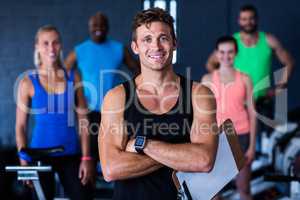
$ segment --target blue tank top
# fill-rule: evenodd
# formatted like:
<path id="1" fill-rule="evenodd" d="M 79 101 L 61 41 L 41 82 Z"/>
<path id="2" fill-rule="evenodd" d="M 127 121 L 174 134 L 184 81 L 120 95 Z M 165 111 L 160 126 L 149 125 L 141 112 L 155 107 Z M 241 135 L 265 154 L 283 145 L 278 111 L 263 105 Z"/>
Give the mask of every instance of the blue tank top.
<path id="1" fill-rule="evenodd" d="M 66 70 L 65 73 L 66 87 L 64 92 L 59 94 L 50 93 L 49 94 L 41 84 L 37 73 L 28 75 L 32 82 L 34 89 L 34 95 L 31 100 L 32 115 L 34 119 L 34 124 L 30 146 L 30 147 L 35 148 L 47 148 L 57 146 L 64 146 L 64 152 L 55 154 L 52 155 L 54 156 L 71 155 L 78 154 L 80 149 L 79 140 L 75 125 L 76 124 L 75 117 L 74 107 L 75 103 L 74 85 L 74 70 L 71 70 L 70 76 L 67 75 Z"/>
<path id="2" fill-rule="evenodd" d="M 92 41 L 93 40 L 88 40 L 82 43 L 75 47 L 75 52 L 77 61 L 77 65 L 81 73 L 82 79 L 84 86 L 84 93 L 90 110 L 100 111 L 103 99 L 108 90 L 121 83 L 121 79 L 122 77 L 120 73 L 115 73 L 115 70 L 120 69 L 123 59 L 123 45 L 116 41 L 107 39 L 104 43 L 99 44 Z"/>

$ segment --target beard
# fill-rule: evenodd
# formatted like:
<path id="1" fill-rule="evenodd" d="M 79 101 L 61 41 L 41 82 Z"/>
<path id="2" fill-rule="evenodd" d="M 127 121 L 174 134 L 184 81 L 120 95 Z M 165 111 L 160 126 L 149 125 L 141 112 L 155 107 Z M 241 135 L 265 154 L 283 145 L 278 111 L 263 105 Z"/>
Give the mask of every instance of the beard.
<path id="1" fill-rule="evenodd" d="M 250 25 L 246 26 L 240 26 L 240 30 L 241 30 L 246 33 L 248 34 L 252 34 L 256 32 L 257 30 L 257 24 L 253 25 L 248 26 Z"/>

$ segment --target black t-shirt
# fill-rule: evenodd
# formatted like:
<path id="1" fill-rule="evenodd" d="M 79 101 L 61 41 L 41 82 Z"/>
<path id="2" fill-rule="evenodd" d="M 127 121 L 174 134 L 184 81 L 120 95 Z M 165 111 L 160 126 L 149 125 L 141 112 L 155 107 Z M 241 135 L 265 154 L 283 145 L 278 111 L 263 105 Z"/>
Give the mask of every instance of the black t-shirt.
<path id="1" fill-rule="evenodd" d="M 190 142 L 190 131 L 193 119 L 193 112 L 191 96 L 192 81 L 185 78 L 179 75 L 180 77 L 180 87 L 181 85 L 179 96 L 175 105 L 169 112 L 159 115 L 151 113 L 140 103 L 136 94 L 136 87 L 134 79 L 126 82 L 123 84 L 126 94 L 126 105 L 128 105 L 124 113 L 124 119 L 127 123 L 127 131 L 130 137 L 134 137 L 138 135 L 145 135 L 147 138 L 172 143 L 183 143 Z M 173 169 L 167 167 L 163 167 L 145 176 L 118 181 L 115 182 L 114 196 L 113 200 L 173 200 L 177 199 L 177 191 L 172 179 L 172 173 Z"/>

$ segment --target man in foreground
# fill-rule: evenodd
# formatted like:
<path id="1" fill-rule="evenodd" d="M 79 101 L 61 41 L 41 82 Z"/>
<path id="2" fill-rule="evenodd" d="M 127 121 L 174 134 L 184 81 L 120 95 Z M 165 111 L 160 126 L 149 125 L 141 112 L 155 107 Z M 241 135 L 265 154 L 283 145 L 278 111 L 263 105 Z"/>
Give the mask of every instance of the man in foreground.
<path id="1" fill-rule="evenodd" d="M 110 181 L 115 181 L 114 199 L 131 200 L 146 199 L 176 199 L 177 192 L 171 176 L 173 170 L 193 172 L 209 172 L 213 167 L 215 159 L 218 141 L 215 111 L 217 107 L 212 92 L 206 87 L 178 75 L 173 71 L 172 60 L 173 52 L 176 47 L 176 39 L 173 26 L 173 18 L 163 10 L 158 8 L 153 8 L 138 13 L 133 21 L 132 50 L 139 56 L 141 67 L 141 74 L 133 79 L 110 90 L 104 99 L 102 110 L 102 116 L 100 133 L 98 138 L 100 159 L 105 180 Z"/>

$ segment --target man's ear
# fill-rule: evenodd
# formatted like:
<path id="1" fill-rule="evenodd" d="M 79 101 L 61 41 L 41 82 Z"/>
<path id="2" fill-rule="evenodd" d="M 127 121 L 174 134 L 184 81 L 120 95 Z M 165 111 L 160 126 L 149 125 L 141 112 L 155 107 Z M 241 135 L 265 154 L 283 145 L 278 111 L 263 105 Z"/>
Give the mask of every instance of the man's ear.
<path id="1" fill-rule="evenodd" d="M 177 48 L 177 40 L 175 40 L 177 39 L 173 40 L 173 50 L 176 50 Z"/>
<path id="2" fill-rule="evenodd" d="M 131 48 L 134 53 L 134 54 L 138 55 L 138 47 L 136 41 L 132 41 L 131 44 Z"/>

